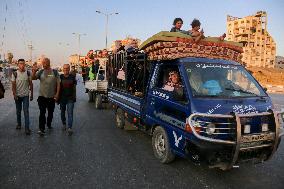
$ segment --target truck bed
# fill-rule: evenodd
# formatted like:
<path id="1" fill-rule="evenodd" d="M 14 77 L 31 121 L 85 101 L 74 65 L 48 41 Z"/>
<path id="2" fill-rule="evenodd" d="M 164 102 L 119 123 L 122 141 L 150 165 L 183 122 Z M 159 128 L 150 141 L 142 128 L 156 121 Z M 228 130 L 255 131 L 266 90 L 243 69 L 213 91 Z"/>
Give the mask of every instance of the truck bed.
<path id="1" fill-rule="evenodd" d="M 141 109 L 144 99 L 142 98 L 140 98 L 131 94 L 120 91 L 116 89 L 110 88 L 108 91 L 108 98 L 111 102 L 127 112 L 131 113 L 140 118 L 141 116 L 142 109 Z"/>
<path id="2" fill-rule="evenodd" d="M 107 92 L 105 91 L 107 91 L 107 87 L 108 83 L 107 80 L 99 81 L 101 80 L 94 80 L 92 81 L 86 81 L 85 86 L 85 88 L 91 91 Z"/>

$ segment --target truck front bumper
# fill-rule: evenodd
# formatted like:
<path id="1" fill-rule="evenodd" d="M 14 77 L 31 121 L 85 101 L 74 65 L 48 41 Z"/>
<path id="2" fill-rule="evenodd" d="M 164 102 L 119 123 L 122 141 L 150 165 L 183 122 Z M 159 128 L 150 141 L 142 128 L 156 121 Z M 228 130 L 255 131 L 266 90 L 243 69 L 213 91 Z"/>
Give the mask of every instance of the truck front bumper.
<path id="1" fill-rule="evenodd" d="M 212 167 L 216 167 L 220 168 L 224 170 L 230 169 L 234 166 L 244 161 L 262 162 L 271 158 L 277 149 L 281 138 L 284 134 L 284 130 L 282 126 L 280 128 L 279 114 L 281 113 L 272 111 L 268 112 L 247 114 L 223 115 L 217 114 L 207 114 L 197 113 L 193 114 L 189 117 L 188 122 L 193 134 L 197 140 L 188 140 L 186 143 L 186 152 L 191 155 L 194 154 L 199 153 L 199 155 L 205 157 L 210 163 Z M 192 125 L 193 117 L 199 117 L 222 118 L 227 118 L 234 119 L 236 124 L 235 135 L 234 140 L 223 140 L 202 136 L 197 130 L 193 123 Z M 275 126 L 273 131 L 261 133 L 246 134 L 242 134 L 242 129 L 241 118 L 248 118 L 256 116 L 269 116 L 274 116 Z"/>

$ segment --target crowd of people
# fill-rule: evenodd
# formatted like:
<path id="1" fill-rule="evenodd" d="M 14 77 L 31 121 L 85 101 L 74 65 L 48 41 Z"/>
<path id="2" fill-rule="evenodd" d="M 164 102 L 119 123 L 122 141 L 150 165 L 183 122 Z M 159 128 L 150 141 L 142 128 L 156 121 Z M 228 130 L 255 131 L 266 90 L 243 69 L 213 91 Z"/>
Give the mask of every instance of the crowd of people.
<path id="1" fill-rule="evenodd" d="M 99 78 L 102 80 L 104 79 L 104 75 L 101 73 L 99 73 L 100 63 L 99 59 L 100 60 L 102 58 L 108 58 L 109 52 L 105 49 L 101 50 L 93 51 L 95 50 L 89 50 L 86 56 L 85 55 L 85 59 L 81 59 L 80 61 L 80 65 L 82 70 L 81 73 L 83 80 L 84 84 L 87 80 L 95 80 L 97 75 L 98 74 L 99 74 Z"/>
<path id="2" fill-rule="evenodd" d="M 76 101 L 76 76 L 75 67 L 70 68 L 70 64 L 64 64 L 63 69 L 63 74 L 60 75 L 57 70 L 50 68 L 50 60 L 47 58 L 43 58 L 42 63 L 43 69 L 38 69 L 37 65 L 34 65 L 31 73 L 25 68 L 25 59 L 18 59 L 18 70 L 14 71 L 11 78 L 12 84 L 12 90 L 15 102 L 17 119 L 17 124 L 16 129 L 21 129 L 21 112 L 24 111 L 25 134 L 31 135 L 29 115 L 29 101 L 33 101 L 33 84 L 32 80 L 40 80 L 39 95 L 37 99 L 39 110 L 39 129 L 38 134 L 42 137 L 45 133 L 45 127 L 52 129 L 53 114 L 56 102 L 60 105 L 61 113 L 62 129 L 68 131 L 69 135 L 72 135 L 73 113 L 74 105 Z M 80 60 L 81 72 L 84 84 L 88 80 L 96 80 L 97 73 L 99 79 L 103 80 L 105 76 L 100 71 L 100 58 L 108 58 L 109 52 L 105 49 L 101 50 L 89 50 L 85 58 Z M 191 36 L 195 42 L 199 42 L 201 39 L 205 38 L 203 29 L 200 29 L 201 24 L 199 20 L 195 19 L 192 21 L 190 30 L 182 30 L 183 20 L 180 18 L 175 18 L 170 32 L 179 32 Z M 167 82 L 164 84 L 163 89 L 169 91 L 176 91 L 181 97 L 183 92 L 180 76 L 178 72 L 173 70 L 169 74 Z M 130 38 L 124 42 L 120 40 L 116 41 L 114 48 L 112 49 L 112 53 L 116 53 L 122 51 L 130 52 L 138 48 L 138 40 Z M 0 98 L 4 98 L 5 90 L 1 82 L 0 85 Z M 208 88 L 215 84 L 211 82 L 204 86 L 203 92 L 208 93 Z M 194 82 L 199 80 L 197 78 L 192 81 L 191 85 L 195 88 L 201 87 Z M 224 33 L 219 39 L 223 41 L 226 36 Z M 215 86 L 216 90 L 211 93 L 215 93 L 221 92 Z M 68 119 L 66 122 L 66 112 L 67 111 Z M 48 112 L 46 117 L 46 112 Z"/>
<path id="3" fill-rule="evenodd" d="M 29 109 L 29 101 L 33 100 L 33 80 L 40 80 L 39 95 L 37 99 L 39 110 L 39 120 L 38 125 L 39 129 L 38 133 L 41 137 L 45 135 L 45 128 L 52 129 L 53 111 L 54 113 L 55 105 L 56 103 L 60 105 L 61 113 L 62 128 L 65 132 L 66 129 L 69 135 L 72 135 L 73 114 L 74 104 L 76 101 L 76 75 L 70 72 L 70 64 L 63 64 L 63 74 L 59 74 L 57 70 L 51 68 L 50 64 L 50 60 L 47 58 L 43 58 L 41 64 L 42 62 L 43 69 L 38 69 L 37 65 L 34 65 L 31 72 L 26 69 L 25 60 L 20 58 L 18 61 L 18 69 L 12 73 L 12 91 L 15 103 L 16 110 L 17 122 L 16 129 L 19 130 L 22 128 L 21 114 L 24 113 L 24 118 L 25 134 L 30 136 L 31 132 L 30 128 Z M 66 111 L 67 110 L 68 120 L 66 123 Z M 0 86 L 1 90 L 2 88 L 1 84 Z M 45 116 L 47 111 L 47 117 Z"/>

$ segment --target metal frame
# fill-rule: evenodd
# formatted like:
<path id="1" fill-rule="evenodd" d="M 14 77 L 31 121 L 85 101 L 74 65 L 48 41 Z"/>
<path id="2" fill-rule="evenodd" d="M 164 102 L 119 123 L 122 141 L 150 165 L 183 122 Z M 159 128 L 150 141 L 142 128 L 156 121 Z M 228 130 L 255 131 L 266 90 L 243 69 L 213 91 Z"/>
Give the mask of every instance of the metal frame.
<path id="1" fill-rule="evenodd" d="M 188 119 L 188 122 L 194 136 L 201 140 L 205 140 L 205 141 L 224 144 L 235 145 L 232 160 L 226 168 L 227 169 L 228 169 L 232 168 L 237 161 L 238 159 L 239 153 L 242 149 L 243 150 L 240 146 L 241 142 L 241 121 L 240 121 L 242 117 L 250 117 L 268 115 L 274 115 L 275 125 L 275 129 L 274 136 L 275 134 L 274 143 L 271 145 L 264 145 L 246 148 L 248 149 L 252 149 L 272 146 L 272 151 L 268 159 L 270 159 L 275 152 L 276 151 L 279 139 L 281 137 L 280 132 L 280 126 L 279 122 L 278 117 L 279 112 L 272 111 L 272 112 L 253 113 L 247 114 L 235 114 L 235 116 L 231 115 L 214 114 L 196 113 L 190 115 Z M 235 118 L 237 128 L 236 129 L 236 140 L 234 141 L 222 140 L 218 139 L 214 139 L 207 137 L 202 136 L 197 133 L 194 126 L 191 125 L 193 117 L 197 117 L 198 116 L 204 117 L 221 118 Z"/>
<path id="2" fill-rule="evenodd" d="M 194 113 L 190 115 L 188 119 L 189 125 L 190 126 L 193 133 L 198 139 L 204 140 L 210 142 L 220 143 L 225 144 L 236 144 L 236 142 L 234 141 L 229 141 L 225 140 L 215 139 L 210 138 L 199 135 L 195 130 L 194 126 L 192 126 L 191 121 L 192 123 L 192 118 L 198 116 L 205 117 L 222 118 L 234 118 L 234 116 L 230 115 L 216 114 L 212 114 L 198 113 Z"/>
<path id="3" fill-rule="evenodd" d="M 275 138 L 274 142 L 273 149 L 268 159 L 271 159 L 277 148 L 278 143 L 279 139 L 281 136 L 279 136 L 280 126 L 278 118 L 278 114 L 280 113 L 277 112 L 273 112 L 275 123 L 276 128 L 275 129 Z"/>
<path id="4" fill-rule="evenodd" d="M 112 75 L 108 75 L 109 79 L 110 77 L 109 87 L 118 90 L 129 93 L 128 92 L 127 88 L 129 83 L 129 81 L 127 81 L 128 73 L 127 66 L 133 62 L 142 62 L 143 64 L 143 81 L 145 80 L 147 63 L 147 57 L 145 53 L 140 51 L 133 52 L 129 53 L 125 51 L 124 51 L 111 55 L 109 58 L 109 64 L 111 64 L 111 65 L 107 67 L 113 71 Z M 124 67 L 125 71 L 125 80 L 123 81 L 119 81 L 121 80 L 117 79 L 117 74 L 120 68 Z M 145 96 L 146 90 L 146 82 L 143 82 L 143 85 L 142 92 Z M 110 74 L 110 70 L 106 73 Z M 122 84 L 123 82 L 124 86 L 122 88 Z"/>

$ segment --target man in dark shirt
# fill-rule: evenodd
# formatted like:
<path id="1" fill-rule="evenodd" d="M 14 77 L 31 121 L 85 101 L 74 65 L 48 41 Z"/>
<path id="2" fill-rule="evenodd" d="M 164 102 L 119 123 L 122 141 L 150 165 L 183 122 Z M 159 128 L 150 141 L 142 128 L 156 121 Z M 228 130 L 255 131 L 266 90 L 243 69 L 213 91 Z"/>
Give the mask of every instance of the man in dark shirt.
<path id="1" fill-rule="evenodd" d="M 63 130 L 66 130 L 66 118 L 65 113 L 67 108 L 68 120 L 68 124 L 67 122 L 68 128 L 68 130 L 67 131 L 69 135 L 72 135 L 73 131 L 72 132 L 73 114 L 74 104 L 76 101 L 76 78 L 74 75 L 70 74 L 70 65 L 68 64 L 64 64 L 63 69 L 63 74 L 60 75 L 60 95 L 59 100 L 61 112 L 61 118 L 63 125 Z"/>

